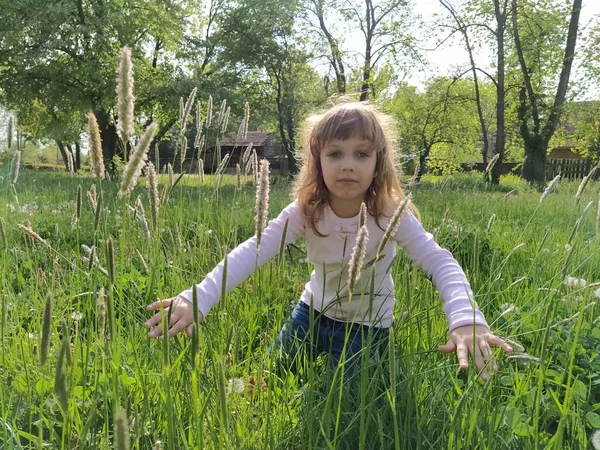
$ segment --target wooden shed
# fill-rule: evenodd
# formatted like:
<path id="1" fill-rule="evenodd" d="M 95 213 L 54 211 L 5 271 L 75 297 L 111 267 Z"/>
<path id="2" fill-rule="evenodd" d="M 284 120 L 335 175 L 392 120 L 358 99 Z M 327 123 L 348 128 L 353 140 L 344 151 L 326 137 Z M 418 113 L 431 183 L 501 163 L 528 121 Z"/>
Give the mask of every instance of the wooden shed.
<path id="1" fill-rule="evenodd" d="M 227 153 L 231 154 L 227 167 L 234 168 L 240 161 L 241 157 L 248 145 L 252 144 L 252 148 L 256 151 L 259 160 L 266 159 L 269 161 L 271 170 L 276 170 L 280 168 L 280 163 L 281 151 L 275 140 L 273 133 L 266 133 L 254 131 L 248 131 L 245 139 L 237 140 L 237 133 L 230 133 L 224 136 L 220 141 L 220 155 L 222 159 Z M 214 172 L 220 161 L 218 158 L 218 151 L 216 146 L 216 142 L 212 142 L 201 155 L 204 162 L 205 173 L 210 173 Z M 191 155 L 186 160 L 184 164 L 186 171 L 193 172 L 197 170 L 197 157 Z"/>

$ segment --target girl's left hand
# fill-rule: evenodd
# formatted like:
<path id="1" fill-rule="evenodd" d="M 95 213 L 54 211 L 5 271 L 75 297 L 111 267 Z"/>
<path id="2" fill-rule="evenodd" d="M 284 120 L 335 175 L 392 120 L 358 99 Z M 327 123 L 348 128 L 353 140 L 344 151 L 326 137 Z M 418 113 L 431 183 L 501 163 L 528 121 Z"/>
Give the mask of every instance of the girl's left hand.
<path id="1" fill-rule="evenodd" d="M 444 345 L 439 346 L 438 350 L 443 353 L 449 353 L 456 351 L 461 369 L 466 369 L 468 366 L 468 355 L 470 354 L 474 360 L 478 371 L 482 379 L 486 381 L 489 377 L 488 372 L 489 366 L 495 372 L 498 368 L 492 358 L 492 353 L 490 345 L 498 346 L 503 349 L 506 353 L 510 353 L 512 349 L 506 342 L 492 333 L 487 327 L 480 325 L 465 325 L 454 329 L 450 334 L 448 342 Z"/>

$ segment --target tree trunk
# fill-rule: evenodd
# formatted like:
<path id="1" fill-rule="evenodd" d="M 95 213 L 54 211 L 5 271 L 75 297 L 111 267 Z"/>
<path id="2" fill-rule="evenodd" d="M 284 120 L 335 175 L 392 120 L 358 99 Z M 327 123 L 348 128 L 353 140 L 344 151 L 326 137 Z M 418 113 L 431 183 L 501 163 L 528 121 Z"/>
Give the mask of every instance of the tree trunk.
<path id="1" fill-rule="evenodd" d="M 62 159 L 65 166 L 66 170 L 68 170 L 68 159 L 66 152 L 65 147 L 62 141 L 58 140 L 56 140 L 56 143 L 59 150 L 61 154 Z"/>
<path id="2" fill-rule="evenodd" d="M 81 147 L 79 142 L 75 142 L 75 153 L 74 157 L 75 161 L 75 170 L 76 172 L 80 170 L 81 166 Z"/>
<path id="3" fill-rule="evenodd" d="M 503 159 L 505 147 L 505 64 L 504 37 L 508 12 L 508 0 L 504 0 L 504 4 L 501 12 L 500 7 L 500 0 L 494 0 L 495 12 L 497 26 L 496 30 L 497 46 L 497 66 L 498 70 L 497 74 L 496 95 L 496 131 L 495 154 L 500 155 L 491 173 L 491 180 L 492 184 L 499 184 L 500 175 Z"/>
<path id="4" fill-rule="evenodd" d="M 530 182 L 539 187 L 543 187 L 545 183 L 545 171 L 546 155 L 548 143 L 543 141 L 539 136 L 529 136 L 525 141 L 525 153 L 527 156 L 523 166 L 523 177 Z"/>
<path id="5" fill-rule="evenodd" d="M 117 130 L 115 124 L 110 122 L 110 118 L 107 112 L 103 110 L 94 111 L 98 124 L 100 132 L 104 162 L 108 172 L 112 174 L 114 172 L 113 157 L 117 152 L 117 145 L 118 139 Z"/>

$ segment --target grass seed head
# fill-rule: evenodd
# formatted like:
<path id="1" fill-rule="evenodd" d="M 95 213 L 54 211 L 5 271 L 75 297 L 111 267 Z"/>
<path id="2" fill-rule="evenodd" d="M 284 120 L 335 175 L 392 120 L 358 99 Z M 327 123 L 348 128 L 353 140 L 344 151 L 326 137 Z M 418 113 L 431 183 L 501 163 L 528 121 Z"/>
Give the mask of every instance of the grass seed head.
<path id="1" fill-rule="evenodd" d="M 117 72 L 117 83 L 116 92 L 118 96 L 118 103 L 117 107 L 118 113 L 118 132 L 121 139 L 124 143 L 128 142 L 134 133 L 134 102 L 133 89 L 134 85 L 133 68 L 131 58 L 131 51 L 126 45 L 121 49 L 120 56 L 120 63 Z"/>
<path id="2" fill-rule="evenodd" d="M 244 114 L 244 122 L 243 120 L 244 126 L 242 135 L 242 139 L 246 140 L 248 130 L 249 122 L 250 110 L 249 103 L 247 102 L 245 103 Z"/>
<path id="3" fill-rule="evenodd" d="M 351 258 L 349 264 L 349 280 L 348 284 L 349 296 L 349 301 L 351 300 L 354 289 L 358 280 L 359 280 L 361 271 L 363 267 L 366 254 L 366 248 L 369 236 L 368 233 L 367 224 L 361 226 L 358 232 L 355 245 L 352 251 Z"/>
<path id="4" fill-rule="evenodd" d="M 588 175 L 583 178 L 578 187 L 575 198 L 576 199 L 576 203 L 578 204 L 585 189 L 585 188 L 589 181 L 595 174 L 598 169 L 598 166 L 594 166 L 596 167 L 592 168 Z"/>
<path id="5" fill-rule="evenodd" d="M 95 214 L 97 207 L 97 194 L 96 185 L 92 184 L 90 188 L 87 192 L 87 197 L 88 203 L 92 211 Z"/>
<path id="6" fill-rule="evenodd" d="M 554 190 L 559 181 L 560 181 L 561 175 L 559 174 L 553 179 L 544 191 L 541 197 L 540 198 L 540 203 L 544 201 L 544 199 L 548 197 Z"/>
<path id="7" fill-rule="evenodd" d="M 105 171 L 101 141 L 101 139 L 98 124 L 95 116 L 91 111 L 88 115 L 88 126 L 89 148 L 89 162 L 92 173 L 99 179 L 105 179 Z"/>
<path id="8" fill-rule="evenodd" d="M 17 150 L 14 155 L 11 166 L 11 170 L 10 175 L 11 184 L 14 185 L 16 184 L 18 179 L 21 165 L 21 151 Z"/>
<path id="9" fill-rule="evenodd" d="M 398 206 L 394 212 L 386 229 L 377 250 L 376 255 L 377 260 L 381 259 L 383 250 L 391 238 L 396 234 L 399 222 L 402 215 L 404 211 L 409 204 L 411 200 L 411 195 L 409 194 Z"/>
<path id="10" fill-rule="evenodd" d="M 36 241 L 41 244 L 49 247 L 49 243 L 45 240 L 37 233 L 32 229 L 30 225 L 23 224 L 19 224 L 18 227 L 35 241 Z"/>
<path id="11" fill-rule="evenodd" d="M 137 144 L 135 149 L 130 159 L 124 169 L 122 182 L 121 183 L 118 197 L 129 196 L 133 190 L 144 166 L 145 166 L 148 154 L 148 149 L 156 133 L 158 127 L 155 121 L 148 128 Z"/>
<path id="12" fill-rule="evenodd" d="M 189 117 L 190 112 L 196 96 L 197 88 L 193 88 L 193 90 L 191 91 L 185 104 L 181 118 L 181 129 L 180 133 L 184 135 Z"/>
<path id="13" fill-rule="evenodd" d="M 97 296 L 97 332 L 99 339 L 102 344 L 106 341 L 106 309 L 105 292 L 104 288 L 101 288 Z"/>
<path id="14" fill-rule="evenodd" d="M 127 415 L 125 411 L 121 409 L 118 412 L 115 419 L 115 450 L 129 450 L 129 427 Z"/>
<path id="15" fill-rule="evenodd" d="M 269 164 L 268 160 L 264 159 L 260 161 L 260 177 L 256 189 L 255 227 L 257 242 L 257 251 L 260 245 L 262 233 L 266 224 L 269 206 Z"/>

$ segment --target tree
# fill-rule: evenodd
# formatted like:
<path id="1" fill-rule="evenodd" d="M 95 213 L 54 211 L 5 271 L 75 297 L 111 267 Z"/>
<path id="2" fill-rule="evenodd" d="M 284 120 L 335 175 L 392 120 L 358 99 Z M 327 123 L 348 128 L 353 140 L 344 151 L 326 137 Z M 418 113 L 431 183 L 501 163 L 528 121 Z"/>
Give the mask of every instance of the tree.
<path id="1" fill-rule="evenodd" d="M 341 12 L 345 18 L 358 24 L 360 30 L 364 38 L 365 49 L 361 65 L 362 75 L 362 82 L 360 92 L 360 100 L 365 101 L 372 95 L 373 75 L 378 64 L 384 62 L 389 55 L 397 61 L 400 57 L 409 55 L 413 58 L 418 58 L 418 53 L 414 44 L 415 39 L 410 32 L 411 28 L 412 14 L 407 0 L 388 0 L 377 2 L 370 0 L 364 0 L 364 8 L 358 5 L 358 0 L 351 0 L 348 6 L 342 8 Z"/>
<path id="2" fill-rule="evenodd" d="M 440 150 L 436 156 L 440 170 L 445 162 L 453 161 L 454 166 L 459 165 L 465 160 L 472 160 L 479 152 L 481 141 L 478 132 L 478 119 L 472 96 L 473 88 L 472 83 L 461 79 L 436 78 L 428 81 L 425 93 L 418 93 L 414 87 L 405 85 L 398 89 L 388 108 L 398 123 L 398 131 L 402 152 L 418 159 L 418 169 L 415 175 L 418 182 L 430 162 L 433 153 L 439 148 Z"/>
<path id="3" fill-rule="evenodd" d="M 326 10 L 333 8 L 333 3 L 325 0 L 304 0 L 303 7 L 307 15 L 307 20 L 310 24 L 312 28 L 319 30 L 323 35 L 327 43 L 329 49 L 329 53 L 327 57 L 335 73 L 337 92 L 340 94 L 346 94 L 346 74 L 344 62 L 344 55 L 339 44 L 339 40 L 334 37 L 331 29 L 326 22 Z M 318 25 L 315 25 L 313 20 L 317 19 Z"/>
<path id="4" fill-rule="evenodd" d="M 520 70 L 520 81 L 518 115 L 520 133 L 524 142 L 526 158 L 523 169 L 523 177 L 529 182 L 541 185 L 545 182 L 545 166 L 548 144 L 557 127 L 566 98 L 572 64 L 574 57 L 582 0 L 574 0 L 569 12 L 562 11 L 550 0 L 532 3 L 524 0 L 518 5 L 516 0 L 512 0 L 512 30 L 514 38 L 514 44 Z M 569 18 L 566 41 L 561 38 L 565 13 Z M 552 99 L 548 87 L 554 84 L 552 79 L 559 70 L 560 74 L 555 87 L 556 91 Z M 558 55 L 564 43 L 564 57 Z"/>
<path id="5" fill-rule="evenodd" d="M 456 25 L 452 32 L 461 32 L 469 56 L 470 68 L 474 82 L 475 94 L 483 143 L 482 150 L 482 159 L 484 163 L 489 162 L 489 126 L 484 119 L 479 90 L 478 71 L 483 74 L 494 83 L 496 92 L 496 125 L 494 153 L 498 158 L 491 174 L 491 182 L 498 185 L 501 165 L 503 160 L 506 140 L 505 129 L 505 98 L 506 94 L 505 81 L 505 39 L 507 20 L 509 12 L 508 6 L 508 0 L 493 0 L 493 6 L 486 1 L 474 0 L 465 5 L 465 13 L 462 17 L 448 0 L 438 0 L 447 9 L 455 21 Z M 496 64 L 497 72 L 495 77 L 482 69 L 475 63 L 472 41 L 472 37 L 469 33 L 470 28 L 475 32 L 483 29 L 488 37 L 492 37 L 492 43 L 496 48 Z M 488 24 L 491 15 L 496 24 L 495 30 Z"/>
<path id="6" fill-rule="evenodd" d="M 307 65 L 308 54 L 296 43 L 297 39 L 294 33 L 294 23 L 298 6 L 295 0 L 246 0 L 241 2 L 220 20 L 220 28 L 227 31 L 227 40 L 223 42 L 222 55 L 233 64 L 243 65 L 263 80 L 268 89 L 268 94 L 276 106 L 277 127 L 287 157 L 289 173 L 294 175 L 298 169 L 295 157 L 295 133 L 304 109 L 315 101 L 315 90 L 305 85 L 303 80 L 316 80 L 316 76 Z"/>
<path id="7" fill-rule="evenodd" d="M 75 136 L 71 128 L 85 129 L 85 115 L 90 109 L 95 113 L 100 127 L 104 157 L 109 160 L 118 151 L 114 112 L 115 96 L 115 71 L 120 46 L 127 44 L 133 48 L 137 85 L 137 113 L 141 116 L 153 116 L 156 103 L 154 88 L 159 92 L 166 77 L 171 80 L 177 76 L 177 66 L 166 61 L 158 65 L 159 52 L 174 48 L 187 26 L 187 15 L 196 2 L 130 0 L 121 5 L 104 1 L 85 2 L 78 0 L 71 2 L 58 1 L 40 2 L 33 0 L 0 0 L 0 66 L 5 67 L 0 73 L 0 102 L 15 112 L 21 122 L 61 142 L 78 144 L 78 132 Z M 33 102 L 43 105 L 44 115 L 32 115 L 30 110 L 37 108 Z M 42 121 L 38 124 L 28 122 L 35 117 Z M 152 59 L 152 64 L 143 64 Z"/>

